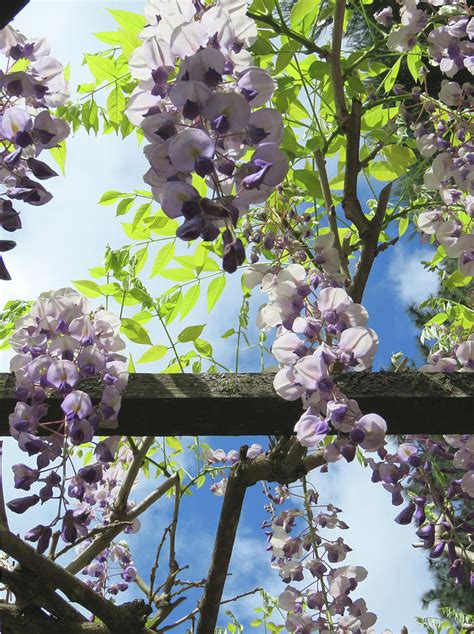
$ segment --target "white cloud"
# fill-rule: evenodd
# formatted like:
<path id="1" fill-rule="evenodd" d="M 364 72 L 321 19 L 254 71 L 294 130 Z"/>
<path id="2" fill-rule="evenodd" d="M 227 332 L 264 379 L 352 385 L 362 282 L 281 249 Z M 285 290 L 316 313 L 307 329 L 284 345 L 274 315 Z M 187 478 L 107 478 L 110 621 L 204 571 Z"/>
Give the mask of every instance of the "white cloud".
<path id="1" fill-rule="evenodd" d="M 429 271 L 421 264 L 421 260 L 430 260 L 430 252 L 425 249 L 421 249 L 409 250 L 406 246 L 398 245 L 398 248 L 394 250 L 391 262 L 388 268 L 388 277 L 389 281 L 393 286 L 396 294 L 401 302 L 406 305 L 423 301 L 436 292 L 438 288 L 438 276 L 434 273 Z"/>

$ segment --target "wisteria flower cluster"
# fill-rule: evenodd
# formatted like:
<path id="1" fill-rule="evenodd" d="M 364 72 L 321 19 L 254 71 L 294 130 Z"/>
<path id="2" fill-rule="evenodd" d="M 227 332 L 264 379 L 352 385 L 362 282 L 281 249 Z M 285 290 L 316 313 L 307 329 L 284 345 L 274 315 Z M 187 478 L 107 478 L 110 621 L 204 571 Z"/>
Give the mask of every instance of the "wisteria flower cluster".
<path id="1" fill-rule="evenodd" d="M 394 51 L 403 52 L 411 50 L 418 42 L 426 38 L 428 44 L 429 64 L 438 68 L 441 74 L 449 78 L 442 81 L 438 100 L 417 86 L 408 96 L 401 113 L 415 136 L 417 149 L 423 157 L 430 161 L 424 177 L 424 185 L 430 200 L 426 204 L 428 210 L 419 214 L 417 221 L 420 231 L 443 247 L 447 258 L 457 258 L 459 271 L 465 276 L 474 276 L 474 231 L 472 220 L 474 213 L 474 148 L 471 125 L 474 109 L 474 95 L 472 81 L 465 81 L 466 75 L 474 75 L 474 18 L 463 2 L 444 3 L 444 1 L 424 3 L 425 9 L 419 8 L 414 0 L 403 3 L 400 12 L 401 26 L 394 25 L 386 44 Z M 393 23 L 393 16 L 389 16 L 386 9 L 378 15 L 378 21 L 386 27 Z M 403 93 L 403 87 L 398 85 L 394 88 L 397 93 Z M 422 67 L 420 72 L 427 75 L 427 68 Z"/>
<path id="2" fill-rule="evenodd" d="M 279 607 L 287 613 L 285 625 L 288 632 L 355 632 L 364 631 L 372 627 L 377 619 L 374 613 L 368 611 L 364 598 L 353 600 L 350 595 L 367 576 L 367 570 L 361 566 L 339 565 L 351 550 L 342 537 L 330 538 L 323 536 L 323 532 L 349 528 L 338 516 L 341 510 L 331 505 L 324 506 L 318 505 L 318 494 L 313 490 L 309 490 L 307 503 L 312 508 L 304 526 L 305 511 L 298 509 L 283 510 L 274 516 L 271 522 L 264 523 L 272 556 L 272 567 L 276 568 L 287 587 L 278 597 Z M 302 590 L 290 584 L 306 581 Z M 311 581 L 307 583 L 308 573 Z"/>
<path id="3" fill-rule="evenodd" d="M 327 285 L 320 289 L 321 282 L 330 284 L 328 273 L 338 267 L 337 254 L 332 246 L 331 233 L 318 246 L 316 258 L 326 275 L 322 280 L 311 267 L 306 268 L 299 264 L 292 264 L 279 270 L 263 263 L 249 266 L 244 275 L 245 283 L 250 289 L 260 283 L 262 291 L 268 294 L 269 302 L 261 307 L 257 319 L 257 326 L 265 332 L 278 327 L 271 353 L 281 366 L 274 379 L 275 390 L 285 400 L 295 400 L 302 398 L 305 411 L 295 428 L 298 440 L 306 447 L 316 447 L 327 435 L 335 430 L 344 434 L 344 439 L 337 440 L 326 448 L 327 460 L 332 461 L 344 456 L 348 460 L 354 459 L 357 445 L 368 451 L 376 451 L 383 447 L 387 427 L 385 421 L 376 414 L 363 415 L 355 401 L 346 397 L 338 388 L 331 375 L 333 371 L 370 369 L 378 344 L 378 337 L 372 329 L 366 327 L 369 315 L 363 306 L 354 302 L 343 288 Z"/>
<path id="4" fill-rule="evenodd" d="M 17 440 L 20 449 L 30 456 L 36 455 L 36 469 L 24 464 L 14 465 L 15 487 L 28 492 L 33 484 L 43 483 L 38 493 L 10 501 L 7 505 L 12 512 L 21 513 L 40 502 L 44 503 L 53 498 L 63 499 L 65 512 L 61 513 L 61 504 L 53 525 L 62 520 L 61 534 L 64 541 L 74 543 L 77 538 L 87 536 L 87 527 L 92 518 L 89 506 L 82 506 L 90 499 L 90 487 L 98 494 L 98 483 L 118 480 L 109 469 L 104 477 L 105 466 L 114 460 L 119 438 L 111 436 L 95 445 L 96 463 L 80 468 L 76 475 L 66 482 L 62 470 L 68 466 L 72 448 L 91 441 L 98 428 L 116 428 L 122 392 L 128 381 L 126 358 L 119 353 L 125 346 L 119 334 L 120 320 L 106 310 L 100 309 L 92 312 L 86 299 L 70 288 L 65 288 L 55 292 L 43 293 L 25 316 L 17 321 L 10 343 L 16 354 L 11 360 L 10 366 L 15 375 L 17 404 L 9 419 L 11 435 Z M 98 404 L 94 404 L 89 394 L 81 388 L 80 381 L 90 377 L 97 377 L 102 382 L 103 390 Z M 26 537 L 38 543 L 39 552 L 44 552 L 51 538 L 51 526 L 38 526 Z M 54 396 L 59 397 L 61 413 L 50 414 L 47 398 Z M 69 497 L 78 501 L 80 505 L 74 510 L 70 509 L 66 500 L 66 488 Z"/>
<path id="5" fill-rule="evenodd" d="M 40 182 L 58 174 L 37 156 L 44 150 L 54 148 L 68 136 L 70 131 L 68 124 L 50 113 L 50 109 L 64 104 L 69 98 L 70 89 L 60 62 L 50 56 L 50 45 L 45 38 L 29 39 L 8 25 L 0 33 L 0 52 L 5 58 L 5 66 L 0 72 L 0 180 L 6 191 L 0 195 L 0 225 L 4 231 L 13 232 L 21 228 L 20 214 L 13 206 L 12 200 L 21 201 L 34 206 L 40 206 L 51 200 L 52 196 Z M 0 254 L 0 281 L 12 279 Z M 15 241 L 0 239 L 0 253 L 8 251 L 16 246 Z"/>
<path id="6" fill-rule="evenodd" d="M 132 77 L 140 81 L 128 105 L 127 113 L 131 122 L 141 126 L 150 145 L 145 147 L 145 154 L 151 166 L 145 177 L 155 198 L 170 218 L 184 217 L 184 221 L 177 231 L 177 236 L 185 240 L 202 239 L 207 241 L 216 240 L 223 226 L 223 269 L 232 273 L 246 259 L 243 244 L 234 231 L 239 215 L 248 209 L 250 204 L 263 202 L 285 178 L 288 168 L 287 158 L 279 148 L 283 133 L 283 121 L 280 112 L 264 105 L 271 99 L 276 83 L 266 71 L 252 65 L 252 58 L 247 49 L 255 40 L 257 33 L 255 23 L 246 16 L 246 3 L 223 0 L 204 6 L 191 0 L 170 3 L 154 0 L 146 6 L 145 13 L 149 23 L 142 33 L 143 43 L 132 55 L 129 63 Z M 193 184 L 193 174 L 203 178 L 212 193 L 210 198 L 201 195 Z"/>
<path id="7" fill-rule="evenodd" d="M 450 373 L 459 371 L 470 372 L 474 371 L 474 335 L 470 335 L 465 341 L 453 344 L 449 350 L 445 347 L 437 346 L 431 352 L 427 359 L 427 363 L 419 368 L 421 371 L 433 373 L 438 372 Z"/>
<path id="8" fill-rule="evenodd" d="M 417 495 L 411 495 L 408 502 L 394 520 L 405 526 L 413 521 L 417 527 L 417 535 L 422 541 L 422 546 L 429 551 L 430 558 L 434 559 L 440 557 L 445 551 L 448 556 L 449 564 L 448 576 L 459 583 L 468 579 L 474 588 L 474 568 L 469 563 L 469 544 L 471 540 L 473 512 L 469 504 L 461 504 L 474 498 L 474 437 L 470 435 L 446 435 L 442 437 L 418 436 L 407 436 L 394 453 L 382 452 L 380 462 L 369 457 L 368 462 L 372 470 L 372 481 L 381 483 L 392 496 L 392 505 L 404 505 L 403 483 L 409 483 L 412 490 L 416 487 Z M 431 456 L 436 456 L 443 461 L 435 471 L 431 460 Z"/>

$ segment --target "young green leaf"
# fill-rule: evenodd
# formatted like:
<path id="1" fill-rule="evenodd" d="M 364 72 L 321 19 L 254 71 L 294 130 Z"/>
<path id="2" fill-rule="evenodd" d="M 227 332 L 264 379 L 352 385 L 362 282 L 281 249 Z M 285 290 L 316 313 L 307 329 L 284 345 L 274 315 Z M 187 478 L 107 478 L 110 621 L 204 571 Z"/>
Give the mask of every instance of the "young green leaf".
<path id="1" fill-rule="evenodd" d="M 205 324 L 200 325 L 190 326 L 181 331 L 178 336 L 178 340 L 182 343 L 194 341 L 200 336 L 205 326 Z"/>

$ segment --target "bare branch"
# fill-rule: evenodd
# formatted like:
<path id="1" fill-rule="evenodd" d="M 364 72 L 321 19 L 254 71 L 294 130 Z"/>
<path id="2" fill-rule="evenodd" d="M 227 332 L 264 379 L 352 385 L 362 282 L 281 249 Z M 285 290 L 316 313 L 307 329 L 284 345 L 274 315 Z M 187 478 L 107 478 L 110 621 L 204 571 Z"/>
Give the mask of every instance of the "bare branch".
<path id="1" fill-rule="evenodd" d="M 341 124 L 343 124 L 348 115 L 344 93 L 344 82 L 341 65 L 341 51 L 345 10 L 345 0 L 335 0 L 333 19 L 332 38 L 332 43 L 330 57 L 331 78 L 334 96 L 334 100 L 337 116 Z"/>
<path id="2" fill-rule="evenodd" d="M 38 553 L 20 538 L 0 524 L 0 542 L 4 551 L 14 559 L 18 561 L 23 568 L 32 571 L 37 579 L 36 583 L 47 584 L 50 588 L 60 590 L 73 602 L 78 603 L 97 617 L 115 634 L 122 634 L 127 631 L 127 628 L 138 633 L 142 632 L 145 618 L 150 609 L 141 602 L 116 606 L 94 591 L 73 575 L 46 557 Z"/>
<path id="3" fill-rule="evenodd" d="M 363 295 L 374 260 L 378 253 L 378 242 L 382 226 L 383 220 L 388 203 L 392 186 L 391 182 L 383 188 L 380 194 L 378 203 L 375 214 L 369 224 L 368 230 L 361 234 L 362 244 L 361 254 L 358 262 L 353 280 L 348 292 L 355 302 L 361 302 Z"/>
<path id="4" fill-rule="evenodd" d="M 129 496 L 138 474 L 145 460 L 146 454 L 155 442 L 155 436 L 149 436 L 144 438 L 143 438 L 136 454 L 135 454 L 124 481 L 121 487 L 116 500 L 114 512 L 116 519 L 122 519 L 121 516 L 125 512 Z"/>
<path id="5" fill-rule="evenodd" d="M 30 573 L 22 569 L 10 570 L 5 567 L 0 567 L 0 575 L 2 582 L 15 594 L 17 601 L 16 605 L 20 609 L 26 606 L 33 606 L 42 607 L 59 619 L 71 622 L 83 622 L 86 620 L 84 616 L 55 592 L 46 584 L 42 583 L 38 583 L 34 576 Z"/>
<path id="6" fill-rule="evenodd" d="M 237 463 L 231 472 L 228 480 L 221 511 L 208 578 L 200 607 L 200 616 L 197 627 L 197 634 L 208 634 L 214 631 L 218 616 L 220 604 L 238 527 L 247 485 L 241 473 L 241 464 Z"/>
<path id="7" fill-rule="evenodd" d="M 351 278 L 348 265 L 348 259 L 342 247 L 339 235 L 336 212 L 331 193 L 327 172 L 325 160 L 321 151 L 317 150 L 315 153 L 315 159 L 321 183 L 324 201 L 330 227 L 335 239 L 334 244 L 339 256 L 340 264 L 343 272 L 346 278 L 346 282 L 349 283 Z"/>

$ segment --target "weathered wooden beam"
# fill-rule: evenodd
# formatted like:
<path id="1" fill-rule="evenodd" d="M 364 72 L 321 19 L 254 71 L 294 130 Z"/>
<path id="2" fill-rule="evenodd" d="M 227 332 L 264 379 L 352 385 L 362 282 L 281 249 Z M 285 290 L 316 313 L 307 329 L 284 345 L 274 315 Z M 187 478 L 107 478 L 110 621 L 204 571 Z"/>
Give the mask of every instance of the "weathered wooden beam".
<path id="1" fill-rule="evenodd" d="M 29 0 L 2 0 L 0 7 L 0 30 L 9 24 L 16 16 L 29 2 Z"/>
<path id="2" fill-rule="evenodd" d="M 132 374 L 123 396 L 118 429 L 113 432 L 122 435 L 212 435 L 279 435 L 290 434 L 302 410 L 301 401 L 287 402 L 278 397 L 273 390 L 273 374 Z M 387 419 L 390 434 L 412 434 L 468 433 L 474 430 L 474 373 L 428 374 L 415 372 L 389 373 L 364 373 L 341 374 L 337 379 L 337 385 L 350 397 L 356 399 L 364 413 L 376 412 Z M 15 407 L 13 374 L 0 374 L 0 435 L 8 435 L 8 415 Z M 97 402 L 100 396 L 100 385 L 93 378 L 80 384 Z M 51 413 L 60 417 L 59 399 L 50 399 Z"/>

